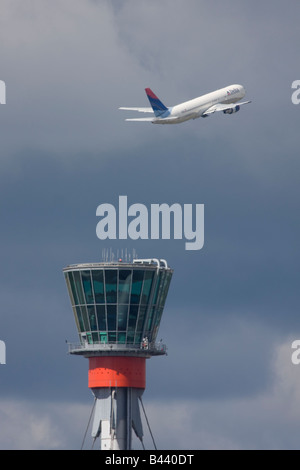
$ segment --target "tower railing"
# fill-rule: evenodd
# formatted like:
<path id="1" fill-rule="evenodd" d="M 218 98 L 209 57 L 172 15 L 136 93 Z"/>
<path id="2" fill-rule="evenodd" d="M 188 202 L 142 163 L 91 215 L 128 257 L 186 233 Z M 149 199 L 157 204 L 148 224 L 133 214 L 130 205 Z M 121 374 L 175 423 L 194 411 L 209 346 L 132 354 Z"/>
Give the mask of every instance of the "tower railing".
<path id="1" fill-rule="evenodd" d="M 68 352 L 71 354 L 80 354 L 84 355 L 86 353 L 107 352 L 105 353 L 114 352 L 127 353 L 134 352 L 138 354 L 147 355 L 163 355 L 167 353 L 167 349 L 166 345 L 161 342 L 153 343 L 142 342 L 140 343 L 120 343 L 105 341 L 107 342 L 96 342 L 90 343 L 86 342 L 68 343 Z"/>

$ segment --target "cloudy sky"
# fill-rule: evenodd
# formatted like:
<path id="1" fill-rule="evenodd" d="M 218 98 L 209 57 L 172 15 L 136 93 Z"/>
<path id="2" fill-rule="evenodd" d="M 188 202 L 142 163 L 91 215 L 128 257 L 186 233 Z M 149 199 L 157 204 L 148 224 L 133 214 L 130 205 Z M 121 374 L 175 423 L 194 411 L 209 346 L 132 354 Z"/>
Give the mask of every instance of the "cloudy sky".
<path id="1" fill-rule="evenodd" d="M 147 388 L 144 394 L 144 403 L 158 449 L 299 449 L 300 436 L 300 367 L 291 363 L 291 342 L 300 338 L 299 283 L 300 196 L 299 107 L 291 102 L 291 83 L 299 78 L 300 2 L 272 0 L 257 1 L 149 0 L 1 0 L 0 31 L 0 79 L 6 82 L 6 105 L 0 105 L 0 151 L 1 279 L 0 339 L 6 343 L 6 365 L 0 365 L 0 449 L 80 449 L 93 401 L 87 382 L 88 363 L 84 358 L 68 356 L 66 342 L 78 339 L 62 271 L 67 264 L 102 260 L 102 250 L 136 250 L 140 257 L 163 258 L 175 269 L 159 334 L 168 346 L 168 356 L 147 360 Z M 96 208 L 103 203 L 118 205 L 118 195 L 128 195 L 128 203 L 205 204 L 205 246 L 199 251 L 185 251 L 184 240 L 99 240 L 96 235 Z M 150 86 L 166 105 L 170 106 L 233 83 L 243 84 L 252 103 L 233 115 L 220 114 L 170 127 L 125 122 L 126 112 L 117 110 L 119 106 L 148 106 L 144 88 Z M 145 428 L 146 444 L 152 445 Z"/>

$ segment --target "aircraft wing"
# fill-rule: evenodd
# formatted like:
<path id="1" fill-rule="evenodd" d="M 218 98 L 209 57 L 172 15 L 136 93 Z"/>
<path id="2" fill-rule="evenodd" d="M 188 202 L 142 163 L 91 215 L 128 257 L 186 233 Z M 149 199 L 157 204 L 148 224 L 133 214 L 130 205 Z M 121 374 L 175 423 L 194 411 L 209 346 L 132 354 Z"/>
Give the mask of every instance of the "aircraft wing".
<path id="1" fill-rule="evenodd" d="M 121 107 L 118 109 L 122 110 L 126 110 L 135 111 L 141 112 L 154 114 L 153 111 L 154 110 L 150 107 Z"/>
<path id="2" fill-rule="evenodd" d="M 234 111 L 238 105 L 239 106 L 246 104 L 251 103 L 251 101 L 246 101 L 244 102 L 239 102 L 228 104 L 222 104 L 220 103 L 212 106 L 206 110 L 203 114 L 203 116 L 206 116 L 214 113 L 220 111 L 227 111 L 230 113 L 231 110 Z"/>

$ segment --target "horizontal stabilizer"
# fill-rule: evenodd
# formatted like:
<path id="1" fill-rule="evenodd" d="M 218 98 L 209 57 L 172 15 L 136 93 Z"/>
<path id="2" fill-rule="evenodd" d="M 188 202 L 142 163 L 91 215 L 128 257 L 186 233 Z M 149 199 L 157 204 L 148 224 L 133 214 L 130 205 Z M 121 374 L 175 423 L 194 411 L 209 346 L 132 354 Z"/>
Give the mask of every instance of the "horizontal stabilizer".
<path id="1" fill-rule="evenodd" d="M 153 114 L 153 109 L 150 107 L 121 107 L 118 109 L 123 110 L 136 111 L 140 112 L 151 113 Z"/>
<path id="2" fill-rule="evenodd" d="M 124 119 L 127 121 L 145 121 L 152 122 L 156 119 L 153 117 L 150 117 L 146 118 L 130 118 Z"/>

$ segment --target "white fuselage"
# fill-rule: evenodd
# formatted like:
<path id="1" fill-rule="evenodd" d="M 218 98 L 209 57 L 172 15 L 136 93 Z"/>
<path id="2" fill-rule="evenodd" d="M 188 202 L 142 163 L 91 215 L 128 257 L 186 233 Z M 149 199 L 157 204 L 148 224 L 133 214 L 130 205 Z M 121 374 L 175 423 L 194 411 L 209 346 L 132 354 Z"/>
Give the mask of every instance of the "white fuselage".
<path id="1" fill-rule="evenodd" d="M 245 96 L 245 88 L 241 85 L 234 84 L 212 92 L 169 108 L 161 117 L 154 118 L 152 122 L 158 124 L 174 124 L 201 117 L 208 109 L 217 104 L 228 104 L 237 102 Z"/>

